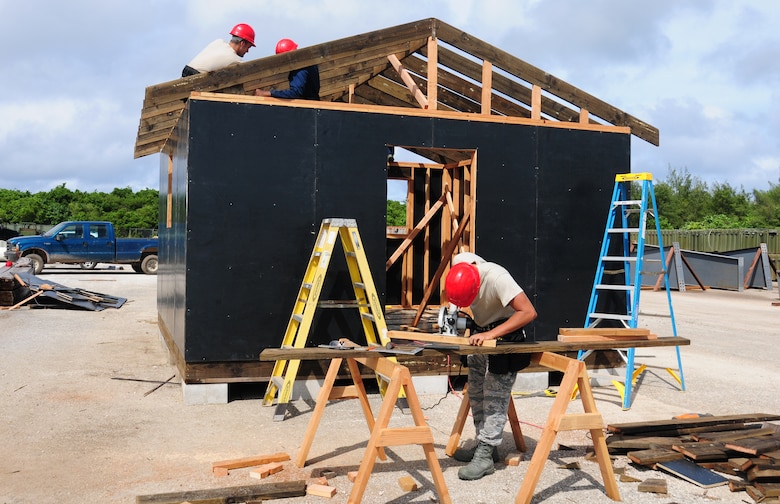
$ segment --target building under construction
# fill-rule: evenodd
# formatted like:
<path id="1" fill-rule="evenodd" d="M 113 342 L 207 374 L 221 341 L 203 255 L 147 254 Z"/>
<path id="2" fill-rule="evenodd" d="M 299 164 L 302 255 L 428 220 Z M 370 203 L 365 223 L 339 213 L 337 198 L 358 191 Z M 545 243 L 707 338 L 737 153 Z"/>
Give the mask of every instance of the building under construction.
<path id="1" fill-rule="evenodd" d="M 357 220 L 376 287 L 386 311 L 417 314 L 439 303 L 441 266 L 450 263 L 446 251 L 469 250 L 506 267 L 528 293 L 540 315 L 529 333 L 537 340 L 555 340 L 559 328 L 583 325 L 614 174 L 631 172 L 631 135 L 658 146 L 658 129 L 506 52 L 437 19 L 426 19 L 250 61 L 146 88 L 134 156 L 160 154 L 160 264 L 158 278 L 159 326 L 185 383 L 221 383 L 267 380 L 271 368 L 257 359 L 263 349 L 280 345 L 322 219 L 345 218 Z M 254 97 L 254 89 L 286 86 L 288 71 L 318 64 L 321 81 L 320 102 Z M 360 323 L 352 310 L 319 310 L 311 334 L 313 345 L 359 332 Z M 405 180 L 407 187 L 407 228 L 388 230 L 386 223 L 387 181 Z M 352 297 L 346 265 L 335 256 L 321 297 L 336 300 Z M 453 371 L 443 362 L 407 362 L 415 372 L 437 374 Z M 426 161 L 420 162 L 389 161 L 387 148 L 410 151 Z"/>

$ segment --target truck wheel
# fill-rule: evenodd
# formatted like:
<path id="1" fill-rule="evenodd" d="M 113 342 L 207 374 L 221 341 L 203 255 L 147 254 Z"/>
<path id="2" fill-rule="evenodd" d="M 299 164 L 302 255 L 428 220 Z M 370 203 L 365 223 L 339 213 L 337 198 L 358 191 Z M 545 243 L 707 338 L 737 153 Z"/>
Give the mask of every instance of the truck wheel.
<path id="1" fill-rule="evenodd" d="M 80 264 L 81 269 L 91 270 L 96 268 L 96 267 L 98 263 L 93 261 L 88 261 Z"/>
<path id="2" fill-rule="evenodd" d="M 45 263 L 41 256 L 37 254 L 31 253 L 24 256 L 29 259 L 33 265 L 33 274 L 36 275 L 40 274 L 43 269 Z"/>
<path id="3" fill-rule="evenodd" d="M 151 275 L 156 275 L 158 267 L 158 259 L 157 255 L 147 255 L 142 261 L 141 264 L 141 268 L 143 273 Z"/>

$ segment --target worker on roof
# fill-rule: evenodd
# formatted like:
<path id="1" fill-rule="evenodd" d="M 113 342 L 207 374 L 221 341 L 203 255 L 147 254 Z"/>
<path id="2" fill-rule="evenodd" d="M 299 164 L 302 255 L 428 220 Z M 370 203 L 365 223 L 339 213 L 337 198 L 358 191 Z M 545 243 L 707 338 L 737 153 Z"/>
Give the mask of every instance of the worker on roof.
<path id="1" fill-rule="evenodd" d="M 482 346 L 485 340 L 498 340 L 504 342 L 520 343 L 525 341 L 524 327 L 537 318 L 537 312 L 526 294 L 504 267 L 487 261 L 475 254 L 466 252 L 455 255 L 452 261 L 453 265 L 445 280 L 445 294 L 449 302 L 459 307 L 470 306 L 477 328 L 472 331 L 468 341 L 470 345 Z M 530 364 L 530 354 L 471 354 L 467 356 L 468 374 L 468 393 L 476 435 L 477 445 L 470 449 L 458 448 L 453 455 L 456 460 L 469 463 L 458 470 L 458 478 L 465 480 L 476 480 L 495 471 L 494 463 L 498 461 L 498 447 L 501 443 L 516 373 Z"/>
<path id="2" fill-rule="evenodd" d="M 241 23 L 234 26 L 230 32 L 231 38 L 229 43 L 222 39 L 218 39 L 210 43 L 185 66 L 182 72 L 182 77 L 217 70 L 241 62 L 243 57 L 254 46 L 255 33 L 252 26 Z"/>
<path id="3" fill-rule="evenodd" d="M 313 65 L 308 67 L 289 72 L 288 76 L 289 88 L 285 90 L 275 90 L 277 89 L 265 90 L 259 89 L 255 90 L 255 95 L 269 97 L 293 99 L 298 99 L 319 100 L 320 83 L 318 65 Z M 291 51 L 296 50 L 298 46 L 292 39 L 280 39 L 276 46 L 275 51 L 276 55 Z"/>

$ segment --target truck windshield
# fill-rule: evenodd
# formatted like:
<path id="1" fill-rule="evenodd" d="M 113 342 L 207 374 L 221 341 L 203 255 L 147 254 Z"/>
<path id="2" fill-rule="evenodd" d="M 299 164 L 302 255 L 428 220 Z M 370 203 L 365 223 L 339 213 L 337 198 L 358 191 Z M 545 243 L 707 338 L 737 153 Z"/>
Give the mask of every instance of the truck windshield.
<path id="1" fill-rule="evenodd" d="M 46 236 L 49 237 L 54 236 L 62 230 L 67 224 L 68 223 L 61 223 L 56 226 L 43 234 L 42 236 Z"/>

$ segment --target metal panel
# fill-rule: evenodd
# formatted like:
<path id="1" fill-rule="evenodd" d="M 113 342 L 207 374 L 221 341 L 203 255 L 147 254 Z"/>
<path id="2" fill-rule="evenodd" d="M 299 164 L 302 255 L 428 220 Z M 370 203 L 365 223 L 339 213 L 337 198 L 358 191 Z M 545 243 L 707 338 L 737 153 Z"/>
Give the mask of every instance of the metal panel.
<path id="1" fill-rule="evenodd" d="M 749 278 L 745 278 L 747 285 L 748 288 L 760 288 L 769 290 L 773 289 L 772 279 L 767 247 L 766 243 L 761 243 L 759 247 L 727 252 L 722 254 L 731 257 L 742 257 L 745 270 L 745 276 L 749 274 Z M 748 271 L 755 260 L 756 262 L 753 272 Z"/>
<path id="2" fill-rule="evenodd" d="M 701 280 L 705 287 L 710 288 L 743 291 L 744 265 L 743 257 L 731 257 L 723 255 L 692 251 L 678 248 L 682 258 L 678 260 L 679 254 L 673 254 L 669 267 L 669 280 L 670 288 L 684 290 L 686 286 L 698 286 L 697 277 Z M 658 246 L 645 245 L 645 264 L 656 264 L 661 260 L 666 260 L 671 247 L 665 247 L 663 255 L 659 254 Z M 655 286 L 660 268 L 652 268 L 648 266 L 642 276 L 642 286 Z"/>

